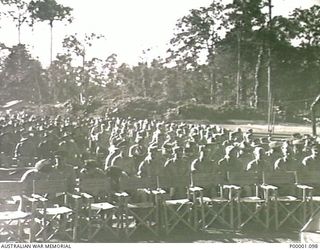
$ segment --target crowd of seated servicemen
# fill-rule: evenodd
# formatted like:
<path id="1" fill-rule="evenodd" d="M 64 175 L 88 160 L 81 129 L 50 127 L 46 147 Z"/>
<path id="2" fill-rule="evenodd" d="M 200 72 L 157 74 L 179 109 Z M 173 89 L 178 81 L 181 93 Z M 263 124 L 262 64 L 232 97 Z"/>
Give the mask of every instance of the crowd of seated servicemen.
<path id="1" fill-rule="evenodd" d="M 96 117 L 70 117 L 52 116 L 40 117 L 23 113 L 11 115 L 6 115 L 0 118 L 0 159 L 1 169 L 12 168 L 16 169 L 25 168 L 25 172 L 20 176 L 22 181 L 37 178 L 51 178 L 61 175 L 67 178 L 71 190 L 78 178 L 86 177 L 101 178 L 110 177 L 116 184 L 121 176 L 135 176 L 141 178 L 149 176 L 173 176 L 190 175 L 190 173 L 210 173 L 210 174 L 231 172 L 294 171 L 302 171 L 317 170 L 319 166 L 319 139 L 306 135 L 295 134 L 283 140 L 274 140 L 270 137 L 256 137 L 251 129 L 243 131 L 239 128 L 231 131 L 216 125 L 150 120 L 139 120 L 134 118 Z M 4 180 L 11 177 L 4 174 L 0 179 Z M 171 192 L 171 197 L 178 196 L 178 192 Z"/>

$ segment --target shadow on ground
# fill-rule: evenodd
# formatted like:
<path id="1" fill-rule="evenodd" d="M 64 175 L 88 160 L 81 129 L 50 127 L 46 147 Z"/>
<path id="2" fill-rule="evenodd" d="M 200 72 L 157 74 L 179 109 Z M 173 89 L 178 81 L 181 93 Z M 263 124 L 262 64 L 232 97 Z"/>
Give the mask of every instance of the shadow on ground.
<path id="1" fill-rule="evenodd" d="M 211 229 L 203 232 L 197 232 L 182 230 L 178 230 L 174 232 L 167 236 L 157 237 L 146 232 L 140 231 L 136 232 L 131 239 L 127 239 L 121 238 L 121 240 L 111 239 L 107 239 L 106 235 L 99 235 L 96 242 L 111 243 L 296 243 L 300 242 L 299 235 L 299 231 L 282 231 L 272 232 L 268 231 L 264 232 L 262 231 L 252 230 L 237 232 L 230 230 L 215 229 Z"/>

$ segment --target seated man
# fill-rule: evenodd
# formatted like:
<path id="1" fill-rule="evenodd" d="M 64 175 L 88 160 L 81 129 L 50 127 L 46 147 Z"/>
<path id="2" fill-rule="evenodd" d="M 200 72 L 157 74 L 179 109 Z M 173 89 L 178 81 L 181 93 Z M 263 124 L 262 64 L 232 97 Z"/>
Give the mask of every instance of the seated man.
<path id="1" fill-rule="evenodd" d="M 155 147 L 151 145 L 151 146 L 148 147 L 148 151 L 147 155 L 139 165 L 137 175 L 138 177 L 157 176 L 161 175 L 161 171 L 163 170 L 163 167 L 159 164 L 161 159 L 160 160 L 159 154 L 157 150 L 157 147 Z"/>
<path id="2" fill-rule="evenodd" d="M 319 153 L 318 154 L 320 146 L 319 144 L 315 144 L 315 145 L 311 147 L 311 154 L 303 159 L 302 162 L 302 170 L 312 170 L 312 171 L 316 170 L 316 171 L 320 169 L 319 160 L 320 160 Z"/>
<path id="3" fill-rule="evenodd" d="M 213 162 L 209 157 L 208 153 L 208 149 L 207 145 L 202 145 L 200 146 L 199 147 L 199 155 L 196 159 L 192 161 L 191 166 L 191 170 L 192 172 L 209 173 L 213 172 L 213 167 L 214 169 Z"/>
<path id="4" fill-rule="evenodd" d="M 229 171 L 236 172 L 243 171 L 243 168 L 241 160 L 238 158 L 238 154 L 236 146 L 230 145 L 225 147 L 225 156 L 221 159 L 218 162 L 218 167 L 217 171 L 221 173 L 225 173 Z"/>
<path id="5" fill-rule="evenodd" d="M 26 188 L 27 192 L 32 192 L 33 188 L 33 180 L 38 180 L 42 179 L 44 180 L 49 179 L 49 175 L 52 170 L 52 163 L 50 159 L 42 159 L 35 164 L 34 168 L 33 168 L 29 170 L 24 173 L 20 180 L 20 182 L 24 183 Z M 22 211 L 25 209 L 23 202 L 22 204 L 22 199 L 21 197 L 17 199 L 20 201 L 19 208 L 19 210 Z"/>
<path id="6" fill-rule="evenodd" d="M 267 160 L 266 162 L 265 151 L 262 147 L 256 147 L 253 152 L 254 158 L 253 160 L 249 162 L 246 168 L 247 171 L 256 172 L 271 171 L 273 171 L 273 167 Z"/>
<path id="7" fill-rule="evenodd" d="M 186 176 L 190 174 L 190 164 L 183 155 L 183 149 L 177 146 L 172 149 L 173 150 L 173 154 L 171 158 L 167 159 L 167 160 L 164 165 L 163 171 L 162 172 L 164 176 Z M 185 195 L 185 190 L 177 188 L 170 188 L 170 197 L 173 198 L 179 198 Z"/>

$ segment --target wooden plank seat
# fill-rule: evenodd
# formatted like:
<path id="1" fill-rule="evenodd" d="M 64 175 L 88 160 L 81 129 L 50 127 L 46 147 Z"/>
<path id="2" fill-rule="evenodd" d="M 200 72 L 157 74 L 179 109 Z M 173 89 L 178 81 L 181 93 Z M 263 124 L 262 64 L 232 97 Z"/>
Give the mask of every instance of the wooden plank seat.
<path id="1" fill-rule="evenodd" d="M 32 192 L 31 196 L 40 202 L 36 210 L 37 211 L 36 220 L 38 227 L 35 237 L 35 240 L 47 242 L 54 238 L 59 239 L 75 241 L 77 240 L 78 224 L 78 213 L 80 196 L 68 193 L 68 188 L 69 188 L 67 180 L 63 178 L 58 178 L 60 179 L 32 180 Z"/>
<path id="2" fill-rule="evenodd" d="M 149 207 L 154 205 L 153 202 L 142 202 L 138 203 L 132 204 L 127 204 L 128 208 L 149 208 Z"/>
<path id="3" fill-rule="evenodd" d="M 244 197 L 239 199 L 240 202 L 253 203 L 262 203 L 266 201 L 262 198 L 256 197 L 257 196 L 253 196 L 251 197 Z"/>
<path id="4" fill-rule="evenodd" d="M 91 209 L 94 210 L 107 210 L 115 208 L 115 206 L 107 202 L 102 202 L 100 203 L 92 203 L 91 205 Z"/>
<path id="5" fill-rule="evenodd" d="M 2 201 L 0 205 L 0 233 L 2 241 L 29 242 L 34 242 L 34 214 L 37 206 L 36 199 L 31 198 L 23 195 L 25 187 L 24 183 L 17 181 L 0 181 L 0 197 Z M 31 209 L 28 211 L 24 209 L 24 205 L 28 205 Z"/>
<path id="6" fill-rule="evenodd" d="M 159 206 L 158 201 L 156 197 L 152 191 L 156 189 L 156 177 L 145 177 L 141 178 L 135 177 L 121 177 L 120 180 L 120 188 L 121 192 L 118 194 L 120 207 L 122 206 L 124 218 L 123 223 L 124 223 L 125 235 L 128 238 L 132 237 L 134 233 L 141 229 L 148 232 L 157 237 L 159 234 L 160 221 L 159 214 Z"/>
<path id="7" fill-rule="evenodd" d="M 189 188 L 190 186 L 190 175 L 184 176 L 159 176 L 157 182 L 159 192 L 162 192 L 160 196 L 161 217 L 162 221 L 162 228 L 167 235 L 171 233 L 175 229 L 182 225 L 191 230 L 195 232 L 199 230 L 199 222 L 197 209 L 193 206 L 197 202 L 194 195 L 192 199 Z M 172 196 L 172 190 L 178 190 L 181 192 L 176 196 L 180 196 L 184 193 L 183 197 L 176 197 Z"/>
<path id="8" fill-rule="evenodd" d="M 306 223 L 307 219 L 307 200 L 302 196 L 298 196 L 294 194 L 297 189 L 302 189 L 304 193 L 309 187 L 301 185 L 296 185 L 296 174 L 293 172 L 263 172 L 263 185 L 260 186 L 265 190 L 265 196 L 271 203 L 274 209 L 274 219 L 276 231 L 283 226 L 290 227 L 302 227 Z M 281 192 L 281 190 L 285 190 L 286 192 Z"/>
<path id="9" fill-rule="evenodd" d="M 119 239 L 121 230 L 122 230 L 121 225 L 119 211 L 119 207 L 115 204 L 113 204 L 110 197 L 112 193 L 111 182 L 110 178 L 95 178 L 91 177 L 89 178 L 83 178 L 79 180 L 78 192 L 83 197 L 82 201 L 80 205 L 81 208 L 79 216 L 80 223 L 79 238 L 83 241 L 87 241 L 92 242 L 98 235 L 103 233 L 105 238 L 108 237 Z"/>
<path id="10" fill-rule="evenodd" d="M 277 198 L 277 201 L 282 202 L 286 202 L 297 201 L 301 201 L 296 197 L 292 196 L 288 195 L 289 196 L 281 196 Z"/>
<path id="11" fill-rule="evenodd" d="M 224 202 L 228 201 L 228 199 L 223 197 L 215 197 L 211 198 L 207 197 L 203 197 L 203 201 L 207 203 L 214 202 Z"/>
<path id="12" fill-rule="evenodd" d="M 13 211 L 11 212 L 7 211 L 5 212 L 0 212 L 0 233 L 1 237 L 5 235 L 5 239 L 1 239 L 1 240 L 6 241 L 25 242 L 26 241 L 23 228 L 26 226 L 25 221 L 31 219 L 32 216 L 31 213 L 27 213 L 19 211 Z"/>
<path id="13" fill-rule="evenodd" d="M 256 172 L 244 172 L 228 172 L 227 176 L 229 184 L 236 186 L 235 191 L 236 191 L 236 195 L 232 197 L 236 202 L 237 212 L 235 212 L 235 218 L 237 222 L 237 229 L 241 229 L 250 224 L 261 226 L 267 229 L 269 228 L 270 220 L 270 209 L 269 204 L 260 193 L 259 187 L 262 182 L 262 177 L 260 173 Z"/>
<path id="14" fill-rule="evenodd" d="M 320 201 L 320 196 L 312 196 L 311 199 L 311 201 L 318 202 Z M 314 208 L 312 208 L 312 214 L 316 212 Z"/>
<path id="15" fill-rule="evenodd" d="M 178 205 L 192 202 L 188 199 L 177 199 L 175 200 L 168 200 L 164 201 L 167 203 L 165 204 L 172 205 Z"/>
<path id="16" fill-rule="evenodd" d="M 58 215 L 67 214 L 72 212 L 73 210 L 69 208 L 65 207 L 53 207 L 49 208 L 37 209 L 38 212 L 43 215 L 45 214 L 49 216 Z"/>
<path id="17" fill-rule="evenodd" d="M 18 211 L 3 211 L 5 212 L 0 212 L 0 220 L 3 221 L 18 219 L 18 220 L 20 219 L 24 219 L 31 216 L 31 214 L 26 212 Z"/>

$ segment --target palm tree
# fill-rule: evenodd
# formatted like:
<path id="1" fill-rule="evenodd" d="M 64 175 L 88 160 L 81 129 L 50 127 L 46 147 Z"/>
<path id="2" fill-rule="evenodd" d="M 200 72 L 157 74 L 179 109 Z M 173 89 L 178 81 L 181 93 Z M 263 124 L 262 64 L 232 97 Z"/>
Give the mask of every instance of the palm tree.
<path id="1" fill-rule="evenodd" d="M 53 25 L 54 21 L 60 21 L 67 20 L 71 24 L 72 20 L 71 14 L 72 8 L 63 6 L 63 5 L 58 4 L 55 0 L 39 0 L 37 1 L 31 1 L 28 8 L 31 14 L 31 16 L 33 20 L 37 20 L 43 22 L 48 21 L 49 23 L 51 36 L 50 37 L 50 63 L 52 63 L 53 57 Z"/>

